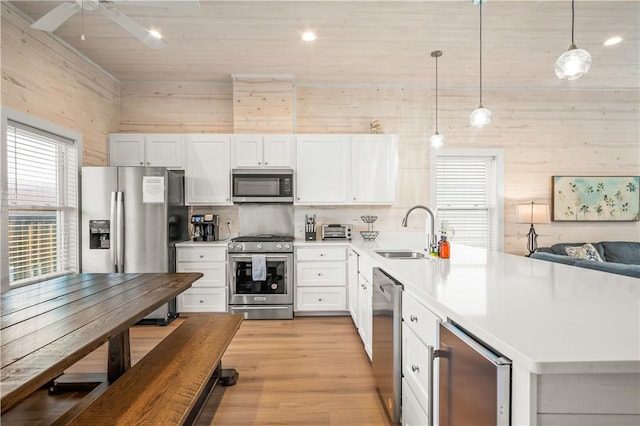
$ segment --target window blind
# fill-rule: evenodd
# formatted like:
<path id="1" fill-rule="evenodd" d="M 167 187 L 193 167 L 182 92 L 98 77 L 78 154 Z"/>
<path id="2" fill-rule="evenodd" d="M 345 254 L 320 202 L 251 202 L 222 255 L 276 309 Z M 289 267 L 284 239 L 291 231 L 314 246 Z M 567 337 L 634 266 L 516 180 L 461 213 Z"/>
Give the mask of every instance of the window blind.
<path id="1" fill-rule="evenodd" d="M 74 141 L 17 122 L 9 121 L 7 128 L 7 176 L 9 274 L 11 285 L 25 284 L 72 272 L 77 272 L 77 257 L 78 154 Z"/>
<path id="2" fill-rule="evenodd" d="M 436 202 L 438 218 L 444 227 L 451 227 L 455 230 L 454 240 L 468 245 L 486 247 L 494 250 L 497 245 L 497 220 L 496 207 L 497 195 L 495 165 L 495 157 L 465 156 L 438 156 L 436 160 Z"/>

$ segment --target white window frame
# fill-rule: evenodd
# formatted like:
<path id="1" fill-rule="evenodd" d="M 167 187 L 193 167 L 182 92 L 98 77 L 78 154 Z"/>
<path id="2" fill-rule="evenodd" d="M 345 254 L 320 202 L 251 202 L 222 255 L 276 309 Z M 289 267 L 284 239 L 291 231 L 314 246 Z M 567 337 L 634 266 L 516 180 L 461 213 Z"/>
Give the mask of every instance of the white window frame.
<path id="1" fill-rule="evenodd" d="M 493 148 L 483 149 L 479 148 L 477 149 L 446 149 L 432 150 L 430 158 L 430 205 L 434 207 L 434 212 L 438 209 L 436 197 L 436 164 L 438 157 L 492 157 L 495 161 L 495 166 L 496 208 L 496 251 L 504 251 L 504 151 L 501 149 Z"/>
<path id="2" fill-rule="evenodd" d="M 77 187 L 78 200 L 76 226 L 74 238 L 77 242 L 75 249 L 76 270 L 79 270 L 80 260 L 79 246 L 80 242 L 80 175 L 82 164 L 83 143 L 82 134 L 47 121 L 32 116 L 23 112 L 3 107 L 0 124 L 1 139 L 2 143 L 0 149 L 0 192 L 1 196 L 0 209 L 0 244 L 0 292 L 4 293 L 10 289 L 32 284 L 30 283 L 19 284 L 10 286 L 9 273 L 8 222 L 8 182 L 6 164 L 7 166 L 7 133 L 8 121 L 18 122 L 62 137 L 73 141 L 78 154 L 77 161 Z"/>

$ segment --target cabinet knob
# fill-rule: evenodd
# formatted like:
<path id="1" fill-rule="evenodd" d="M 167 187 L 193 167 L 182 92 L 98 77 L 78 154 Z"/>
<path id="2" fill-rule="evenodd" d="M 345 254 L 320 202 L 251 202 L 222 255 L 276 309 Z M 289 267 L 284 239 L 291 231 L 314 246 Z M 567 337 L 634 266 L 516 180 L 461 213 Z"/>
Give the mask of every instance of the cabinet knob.
<path id="1" fill-rule="evenodd" d="M 410 321 L 413 322 L 417 322 L 418 318 L 414 315 L 410 315 Z"/>
<path id="2" fill-rule="evenodd" d="M 320 302 L 324 301 L 320 298 L 317 300 Z"/>
<path id="3" fill-rule="evenodd" d="M 419 367 L 415 365 L 412 365 L 411 368 L 412 371 L 415 372 L 419 372 Z"/>
<path id="4" fill-rule="evenodd" d="M 316 274 L 319 276 L 322 276 L 322 274 L 320 273 Z"/>
<path id="5" fill-rule="evenodd" d="M 258 165 L 261 165 L 263 163 L 259 162 L 258 161 Z M 266 164 L 266 163 L 265 162 L 265 164 Z"/>
<path id="6" fill-rule="evenodd" d="M 322 253 L 320 253 L 320 256 L 322 257 L 325 255 Z"/>
<path id="7" fill-rule="evenodd" d="M 147 165 L 150 165 L 150 162 L 147 162 Z"/>
<path id="8" fill-rule="evenodd" d="M 268 162 L 265 161 L 264 164 L 267 165 L 268 165 Z"/>
<path id="9" fill-rule="evenodd" d="M 364 284 L 362 284 L 361 287 L 366 290 L 366 285 Z"/>
<path id="10" fill-rule="evenodd" d="M 300 197 L 297 197 L 297 200 L 300 200 Z"/>
<path id="11" fill-rule="evenodd" d="M 356 197 L 353 197 L 353 200 L 356 200 Z"/>
<path id="12" fill-rule="evenodd" d="M 144 163 L 142 162 L 140 162 L 140 165 L 144 165 Z"/>
<path id="13" fill-rule="evenodd" d="M 204 255 L 199 255 L 199 258 L 204 258 Z"/>
<path id="14" fill-rule="evenodd" d="M 205 302 L 202 300 L 199 301 L 201 304 Z"/>

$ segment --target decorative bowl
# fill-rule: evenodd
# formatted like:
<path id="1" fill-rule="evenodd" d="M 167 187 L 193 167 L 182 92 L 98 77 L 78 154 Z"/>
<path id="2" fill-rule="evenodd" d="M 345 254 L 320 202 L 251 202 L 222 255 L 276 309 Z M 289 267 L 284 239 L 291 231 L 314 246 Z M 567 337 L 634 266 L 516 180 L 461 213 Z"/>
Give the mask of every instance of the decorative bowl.
<path id="1" fill-rule="evenodd" d="M 377 216 L 365 215 L 366 216 L 361 216 L 361 220 L 365 223 L 372 223 L 376 221 L 377 220 Z"/>
<path id="2" fill-rule="evenodd" d="M 371 241 L 375 240 L 379 233 L 379 231 L 360 231 L 360 233 L 365 241 Z"/>

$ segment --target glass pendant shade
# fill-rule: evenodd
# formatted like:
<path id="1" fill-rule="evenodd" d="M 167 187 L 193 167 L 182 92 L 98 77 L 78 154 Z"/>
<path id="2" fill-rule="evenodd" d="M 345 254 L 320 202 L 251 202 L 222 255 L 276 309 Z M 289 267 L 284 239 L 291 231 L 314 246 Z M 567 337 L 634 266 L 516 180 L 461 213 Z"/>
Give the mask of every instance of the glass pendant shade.
<path id="1" fill-rule="evenodd" d="M 473 111 L 470 116 L 470 124 L 474 127 L 484 127 L 488 125 L 491 121 L 491 112 L 486 108 L 484 108 L 481 103 L 478 108 Z"/>
<path id="2" fill-rule="evenodd" d="M 573 43 L 567 51 L 562 54 L 557 60 L 555 66 L 555 72 L 558 77 L 563 80 L 574 80 L 581 77 L 590 69 L 591 63 L 591 55 L 586 50 L 577 48 Z"/>
<path id="3" fill-rule="evenodd" d="M 436 131 L 429 139 L 431 147 L 435 149 L 437 149 L 441 148 L 444 144 L 444 136 L 441 135 Z"/>

